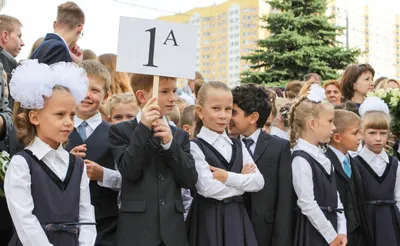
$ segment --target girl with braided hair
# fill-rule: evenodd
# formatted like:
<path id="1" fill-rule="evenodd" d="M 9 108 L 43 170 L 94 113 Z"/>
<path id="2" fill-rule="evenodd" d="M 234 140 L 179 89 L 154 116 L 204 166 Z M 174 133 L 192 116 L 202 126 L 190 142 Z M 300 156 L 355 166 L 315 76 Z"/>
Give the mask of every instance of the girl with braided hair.
<path id="1" fill-rule="evenodd" d="M 296 217 L 295 233 L 293 245 L 300 246 L 339 246 L 347 244 L 346 220 L 343 212 L 343 208 L 336 186 L 335 175 L 332 164 L 319 147 L 320 144 L 324 144 L 329 142 L 335 128 L 333 123 L 334 115 L 334 108 L 328 103 L 323 101 L 326 99 L 324 90 L 318 85 L 312 85 L 308 94 L 301 97 L 293 104 L 290 114 L 290 139 L 293 150 L 293 160 L 292 164 L 293 178 L 293 186 L 298 198 L 297 203 L 298 207 Z"/>

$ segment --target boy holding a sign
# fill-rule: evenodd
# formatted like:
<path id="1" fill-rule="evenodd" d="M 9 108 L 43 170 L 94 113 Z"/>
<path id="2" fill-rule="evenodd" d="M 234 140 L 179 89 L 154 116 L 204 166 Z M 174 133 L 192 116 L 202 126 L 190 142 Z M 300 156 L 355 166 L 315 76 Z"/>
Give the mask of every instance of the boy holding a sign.
<path id="1" fill-rule="evenodd" d="M 168 125 L 165 116 L 171 112 L 176 102 L 176 93 L 177 87 L 175 78 L 167 77 L 160 77 L 158 97 L 152 97 L 153 81 L 153 76 L 136 74 L 131 80 L 131 84 L 141 109 L 134 120 L 123 122 L 110 127 L 110 146 L 122 176 L 121 197 L 121 205 L 117 236 L 117 245 L 122 246 L 128 245 L 143 246 L 165 245 L 170 246 L 183 246 L 188 245 L 185 231 L 184 218 L 184 208 L 181 195 L 181 188 L 193 189 L 197 181 L 197 174 L 192 156 L 190 152 L 190 144 L 188 134 L 182 130 Z"/>

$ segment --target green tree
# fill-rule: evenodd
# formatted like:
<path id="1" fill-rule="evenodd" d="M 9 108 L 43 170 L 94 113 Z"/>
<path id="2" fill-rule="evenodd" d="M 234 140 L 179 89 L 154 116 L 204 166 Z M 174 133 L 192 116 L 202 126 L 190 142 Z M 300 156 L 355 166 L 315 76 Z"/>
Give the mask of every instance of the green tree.
<path id="1" fill-rule="evenodd" d="M 257 47 L 254 52 L 241 58 L 250 63 L 250 69 L 246 71 L 242 74 L 242 82 L 247 83 L 265 83 L 289 81 L 296 79 L 301 79 L 305 74 L 313 72 L 321 75 L 323 79 L 335 79 L 339 76 L 337 72 L 339 70 L 345 69 L 347 65 L 356 62 L 357 57 L 361 54 L 360 50 L 346 48 L 336 40 L 337 36 L 342 34 L 345 28 L 336 26 L 330 21 L 335 16 L 326 16 L 327 5 L 325 0 L 271 0 L 266 2 L 272 7 L 272 11 L 267 15 L 264 14 L 260 19 L 267 24 L 261 27 L 266 29 L 269 34 L 266 39 L 257 40 Z"/>

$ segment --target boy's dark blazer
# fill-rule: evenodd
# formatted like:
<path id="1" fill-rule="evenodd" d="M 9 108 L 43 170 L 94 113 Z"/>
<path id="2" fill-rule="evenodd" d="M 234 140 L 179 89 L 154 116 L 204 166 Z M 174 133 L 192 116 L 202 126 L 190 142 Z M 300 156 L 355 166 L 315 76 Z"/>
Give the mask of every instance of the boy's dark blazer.
<path id="1" fill-rule="evenodd" d="M 358 207 L 354 208 L 355 216 L 358 221 L 353 221 L 346 217 L 347 221 L 347 232 L 349 236 L 359 225 L 360 227 L 363 239 L 359 245 L 369 245 L 366 243 L 370 240 L 367 226 L 366 215 L 366 207 L 364 206 L 364 202 L 362 185 L 361 176 L 359 171 L 357 165 L 353 165 L 354 161 L 350 156 L 350 161 L 352 169 L 352 179 L 354 183 L 355 190 L 357 197 Z M 336 179 L 336 184 L 340 197 L 343 206 L 350 202 L 348 198 L 353 196 L 350 194 L 352 193 L 348 194 L 349 190 L 350 180 L 344 171 L 341 163 L 336 154 L 329 148 L 328 148 L 325 154 L 330 160 L 335 169 Z M 353 243 L 350 240 L 349 243 Z"/>
<path id="2" fill-rule="evenodd" d="M 50 65 L 59 62 L 72 62 L 72 58 L 69 49 L 66 44 L 61 37 L 56 34 L 52 33 L 48 33 L 45 37 L 43 42 L 33 53 L 29 59 L 38 59 L 38 63 L 44 63 Z"/>
<path id="3" fill-rule="evenodd" d="M 294 228 L 295 195 L 292 183 L 292 170 L 291 165 L 292 161 L 289 142 L 276 136 L 272 136 L 262 131 L 261 131 L 256 144 L 253 159 L 264 178 L 265 182 L 265 186 L 261 191 L 253 193 L 249 193 L 245 196 L 251 198 L 250 202 L 246 201 L 256 236 L 259 246 L 271 246 L 292 245 L 293 232 Z"/>
<path id="4" fill-rule="evenodd" d="M 158 245 L 162 242 L 168 246 L 179 246 L 188 245 L 186 235 L 183 215 L 184 211 L 181 194 L 181 188 L 194 189 L 197 181 L 197 174 L 193 158 L 190 152 L 190 144 L 188 134 L 182 130 L 171 126 L 173 137 L 172 143 L 168 151 L 162 148 L 160 139 L 153 136 L 154 132 L 135 119 L 111 126 L 109 135 L 111 149 L 122 176 L 121 199 L 121 205 L 117 236 L 119 246 L 131 245 L 142 246 L 151 246 Z"/>

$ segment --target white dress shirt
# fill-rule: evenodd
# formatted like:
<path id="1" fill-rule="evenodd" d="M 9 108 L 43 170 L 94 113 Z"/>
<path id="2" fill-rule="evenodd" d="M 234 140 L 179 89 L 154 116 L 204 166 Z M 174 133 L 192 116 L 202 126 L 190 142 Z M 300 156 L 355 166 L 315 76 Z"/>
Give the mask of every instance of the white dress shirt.
<path id="1" fill-rule="evenodd" d="M 101 181 L 97 181 L 98 185 L 103 187 L 108 188 L 115 190 L 120 190 L 121 186 L 122 177 L 117 168 L 115 169 L 110 169 L 103 167 L 103 180 Z M 85 121 L 89 124 L 88 125 L 85 129 L 86 135 L 88 139 L 90 136 L 95 130 L 102 122 L 102 118 L 100 113 L 98 111 L 98 113 Z M 74 119 L 74 124 L 75 128 L 78 128 L 84 120 L 80 119 L 79 117 L 75 116 Z"/>
<path id="2" fill-rule="evenodd" d="M 310 222 L 324 238 L 330 244 L 337 236 L 337 234 L 347 234 L 346 223 L 346 219 L 343 213 L 337 213 L 338 222 L 337 227 L 337 233 L 330 222 L 323 213 L 315 199 L 314 193 L 313 176 L 311 166 L 304 158 L 298 156 L 293 159 L 292 165 L 293 175 L 293 185 L 298 198 L 297 203 L 300 208 L 302 213 L 307 216 Z M 328 174 L 334 171 L 330 161 L 318 147 L 302 139 L 299 139 L 297 144 L 294 148 L 294 151 L 298 150 L 302 150 L 311 155 L 314 159 L 320 163 Z M 337 192 L 338 201 L 337 208 L 344 208 L 341 202 L 339 193 Z"/>
<path id="3" fill-rule="evenodd" d="M 213 175 L 209 168 L 210 166 L 207 162 L 204 154 L 200 148 L 196 143 L 192 142 L 190 145 L 191 153 L 194 157 L 196 169 L 198 173 L 198 180 L 196 184 L 196 188 L 198 193 L 203 196 L 220 200 L 227 198 L 244 194 L 244 192 L 255 192 L 261 190 L 264 185 L 264 179 L 257 168 L 255 173 L 243 175 L 238 173 L 228 172 L 228 176 L 225 184 L 213 178 Z M 225 132 L 223 134 L 219 134 L 204 127 L 202 127 L 200 133 L 196 136 L 204 140 L 215 148 L 230 163 L 232 156 L 232 141 Z M 254 163 L 254 162 L 247 150 L 244 150 L 243 163 Z"/>
<path id="4" fill-rule="evenodd" d="M 250 149 L 253 155 L 254 156 L 256 145 L 260 134 L 262 130 L 263 129 L 257 129 L 253 134 L 248 137 L 246 137 L 242 135 L 240 135 L 240 139 L 242 144 L 242 148 L 243 156 L 245 156 L 248 152 L 248 151 L 243 141 L 244 138 L 248 139 L 251 138 L 254 142 L 250 147 Z M 252 162 L 254 163 L 253 159 Z M 245 162 L 246 164 L 246 159 Z"/>
<path id="5" fill-rule="evenodd" d="M 4 185 L 7 203 L 14 225 L 21 243 L 25 246 L 49 246 L 51 245 L 38 219 L 32 212 L 34 208 L 34 204 L 31 192 L 31 179 L 29 167 L 24 157 L 15 155 L 10 162 L 6 175 Z M 68 169 L 69 161 L 69 153 L 60 146 L 57 150 L 53 149 L 36 136 L 34 140 L 26 149 L 30 150 L 38 159 L 43 161 L 62 181 L 64 180 Z M 89 179 L 86 173 L 86 168 L 84 167 L 83 173 L 81 178 L 80 187 L 79 218 L 79 222 L 95 222 L 94 210 L 90 200 Z M 79 246 L 93 246 L 96 238 L 96 227 L 93 225 L 80 225 Z"/>
<path id="6" fill-rule="evenodd" d="M 289 141 L 290 140 L 289 135 L 290 134 L 286 131 L 284 131 L 277 127 L 273 126 L 272 125 L 270 135 L 273 135 Z"/>
<path id="7" fill-rule="evenodd" d="M 364 148 L 360 151 L 359 155 L 363 158 L 379 177 L 381 177 L 384 173 L 385 169 L 389 162 L 389 158 L 387 154 L 384 149 L 382 150 L 380 154 L 376 154 L 368 149 L 365 145 Z M 398 167 L 397 170 L 396 175 L 396 179 L 394 193 L 394 197 L 396 201 L 398 207 L 400 212 L 400 167 Z"/>
<path id="8" fill-rule="evenodd" d="M 329 146 L 329 147 L 335 154 L 339 160 L 339 162 L 340 162 L 343 169 L 344 171 L 344 161 L 346 157 L 347 156 L 340 151 L 334 147 L 333 146 Z"/>

